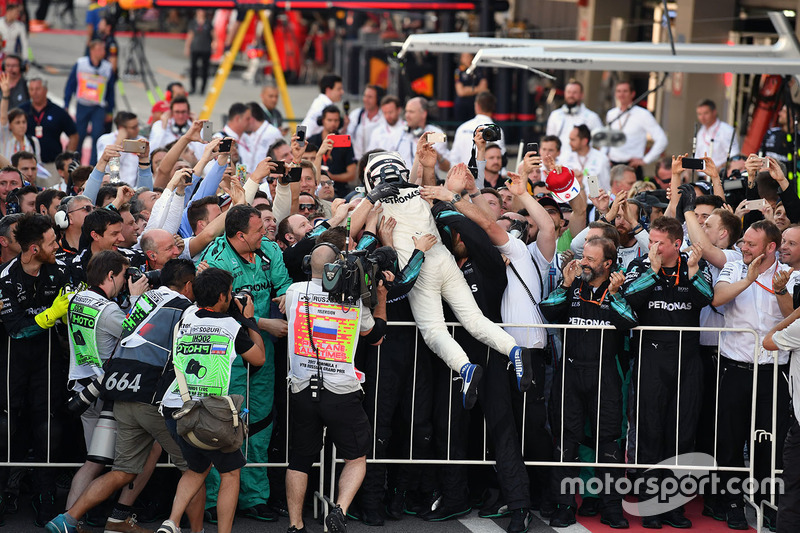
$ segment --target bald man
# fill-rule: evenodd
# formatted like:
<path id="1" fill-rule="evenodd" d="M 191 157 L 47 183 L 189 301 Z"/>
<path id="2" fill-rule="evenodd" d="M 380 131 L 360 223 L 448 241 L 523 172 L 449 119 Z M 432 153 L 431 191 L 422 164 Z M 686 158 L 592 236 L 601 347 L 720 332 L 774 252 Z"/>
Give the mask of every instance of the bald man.
<path id="1" fill-rule="evenodd" d="M 422 97 L 414 97 L 407 102 L 405 108 L 405 118 L 407 126 L 400 139 L 397 150 L 402 156 L 409 167 L 413 166 L 418 141 L 423 133 L 427 132 L 444 133 L 441 129 L 434 125 L 428 124 L 428 100 Z M 446 141 L 432 144 L 438 155 L 438 166 L 443 172 L 450 169 L 449 152 Z"/>
<path id="2" fill-rule="evenodd" d="M 176 258 L 180 255 L 181 251 L 176 244 L 174 236 L 165 230 L 161 229 L 151 229 L 144 233 L 141 238 L 140 243 L 141 248 L 147 259 L 148 270 L 153 270 L 160 269 L 170 260 Z"/>

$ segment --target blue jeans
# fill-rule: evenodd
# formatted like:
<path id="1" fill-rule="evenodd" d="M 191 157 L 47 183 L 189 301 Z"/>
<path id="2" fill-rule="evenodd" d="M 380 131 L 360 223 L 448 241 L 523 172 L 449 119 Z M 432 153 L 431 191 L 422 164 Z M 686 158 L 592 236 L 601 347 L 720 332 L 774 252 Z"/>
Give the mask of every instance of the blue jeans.
<path id="1" fill-rule="evenodd" d="M 90 165 L 94 166 L 98 160 L 97 151 L 97 142 L 99 137 L 104 134 L 106 112 L 104 107 L 100 106 L 86 106 L 78 103 L 76 113 L 76 123 L 79 136 L 78 150 L 81 154 L 83 143 L 87 133 L 88 125 L 91 124 L 92 147 L 91 154 Z"/>

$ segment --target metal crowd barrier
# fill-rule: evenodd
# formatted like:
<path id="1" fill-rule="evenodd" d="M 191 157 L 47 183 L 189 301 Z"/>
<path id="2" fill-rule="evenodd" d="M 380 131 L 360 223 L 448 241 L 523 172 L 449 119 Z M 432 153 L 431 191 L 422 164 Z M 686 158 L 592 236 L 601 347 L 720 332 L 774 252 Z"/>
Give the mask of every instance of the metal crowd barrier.
<path id="1" fill-rule="evenodd" d="M 479 459 L 455 460 L 450 458 L 450 425 L 452 418 L 453 378 L 449 384 L 450 404 L 448 408 L 447 454 L 444 459 L 414 458 L 414 427 L 417 386 L 417 371 L 421 338 L 414 322 L 390 322 L 387 327 L 415 327 L 415 342 L 412 388 L 411 424 L 409 434 L 408 458 L 375 458 L 376 435 L 373 430 L 373 452 L 367 459 L 368 463 L 431 465 L 491 465 L 495 462 L 487 457 L 487 429 L 485 419 L 483 425 L 483 456 Z M 771 431 L 756 433 L 756 398 L 760 365 L 755 365 L 753 375 L 753 391 L 749 448 L 751 455 L 749 465 L 742 467 L 719 465 L 708 467 L 709 472 L 738 472 L 753 479 L 755 473 L 752 456 L 756 442 L 766 438 L 771 440 L 772 459 L 769 468 L 772 480 L 769 501 L 762 504 L 775 508 L 775 477 L 783 471 L 776 468 L 777 388 L 779 373 L 777 354 L 773 354 L 773 386 Z M 80 467 L 83 463 L 52 462 L 50 444 L 50 404 L 52 386 L 48 386 L 47 462 L 11 461 L 10 377 L 10 360 L 11 340 L 8 338 L 8 354 L 6 368 L 7 429 L 6 434 L 7 454 L 5 462 L 0 462 L 1 467 Z M 329 503 L 334 500 L 336 485 L 336 466 L 344 461 L 338 458 L 333 445 L 330 463 L 326 460 L 324 447 L 320 454 L 320 460 L 313 466 L 319 469 L 319 485 L 314 494 L 314 518 L 318 517 L 318 505 L 322 506 L 324 516 L 328 511 Z M 525 466 L 569 466 L 602 468 L 692 470 L 698 465 L 630 463 L 612 463 L 541 460 L 524 461 Z M 635 331 L 665 331 L 678 332 L 680 342 L 685 332 L 716 332 L 718 343 L 724 333 L 743 332 L 754 336 L 754 362 L 759 360 L 761 340 L 753 329 L 688 327 L 682 328 L 646 326 L 635 328 Z M 614 330 L 613 326 L 605 326 L 501 323 L 503 327 L 547 329 L 561 331 L 564 342 L 571 329 L 601 329 L 601 348 L 604 340 L 605 330 Z M 718 431 L 719 387 L 721 356 L 716 359 L 716 383 L 714 425 L 714 458 L 716 463 Z M 372 424 L 376 427 L 381 379 L 379 372 L 383 346 L 378 346 L 375 382 L 375 402 Z M 245 467 L 288 467 L 289 434 L 287 429 L 284 433 L 285 454 L 282 462 L 262 463 L 248 463 Z M 759 530 L 763 520 L 763 508 L 754 501 L 754 490 L 748 490 L 744 500 L 755 509 Z M 54 384 L 51 373 L 52 335 L 48 351 L 48 385 L 67 386 L 60 383 Z M 680 421 L 680 398 L 678 395 L 676 419 L 676 464 L 678 455 L 678 429 Z M 526 412 L 523 407 L 520 441 L 524 452 Z M 595 450 L 599 449 L 599 434 L 600 414 L 595 427 Z M 681 343 L 679 342 L 677 377 L 680 381 L 680 366 L 683 356 Z M 286 397 L 286 422 L 291 415 L 289 405 L 289 391 L 287 386 Z M 564 380 L 566 372 L 561 372 L 561 406 L 564 400 Z M 563 450 L 564 429 L 562 408 L 561 417 L 561 449 Z M 640 396 L 637 394 L 636 424 L 638 428 Z M 453 333 L 460 323 L 446 323 Z M 600 396 L 600 375 L 598 371 L 598 414 Z M 328 493 L 325 492 L 326 473 L 329 480 Z M 637 391 L 641 378 L 641 372 L 637 372 Z M 158 467 L 173 467 L 168 463 L 158 463 Z M 249 407 L 249 374 L 248 370 L 247 398 Z M 602 349 L 600 349 L 600 363 L 598 369 L 602 368 Z M 639 335 L 639 353 L 643 336 Z M 638 431 L 635 446 L 638 452 Z M 680 396 L 680 382 L 676 390 Z M 488 347 L 485 355 L 491 356 Z M 749 483 L 749 489 L 753 489 L 753 483 Z M 629 415 L 623 411 L 623 418 Z"/>

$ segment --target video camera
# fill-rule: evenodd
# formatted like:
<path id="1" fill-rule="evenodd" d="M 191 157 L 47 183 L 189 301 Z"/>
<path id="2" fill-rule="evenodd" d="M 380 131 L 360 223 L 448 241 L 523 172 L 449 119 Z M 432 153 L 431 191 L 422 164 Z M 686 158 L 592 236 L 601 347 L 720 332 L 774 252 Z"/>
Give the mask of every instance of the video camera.
<path id="1" fill-rule="evenodd" d="M 383 279 L 383 271 L 388 270 L 396 274 L 397 268 L 397 255 L 394 249 L 390 247 L 381 247 L 370 253 L 366 250 L 354 250 L 333 262 L 325 264 L 323 269 L 322 286 L 323 290 L 328 293 L 330 299 L 338 303 L 350 305 L 356 305 L 359 299 L 368 309 L 373 309 L 377 303 L 377 293 L 378 281 Z"/>

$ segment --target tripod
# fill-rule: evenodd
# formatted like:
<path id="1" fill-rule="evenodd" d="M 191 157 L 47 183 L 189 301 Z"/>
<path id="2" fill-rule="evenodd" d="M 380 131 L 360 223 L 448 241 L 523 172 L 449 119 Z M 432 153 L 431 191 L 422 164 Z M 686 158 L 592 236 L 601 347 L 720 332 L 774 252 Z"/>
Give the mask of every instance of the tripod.
<path id="1" fill-rule="evenodd" d="M 159 86 L 155 76 L 146 57 L 144 46 L 144 34 L 137 27 L 135 16 L 135 11 L 130 11 L 130 20 L 132 35 L 130 43 L 127 52 L 127 57 L 123 73 L 122 78 L 127 79 L 141 79 L 145 87 L 146 93 L 151 106 L 155 104 L 157 100 L 153 93 L 153 89 L 158 93 L 158 99 L 164 99 L 164 94 Z M 121 95 L 127 100 L 123 90 Z"/>

